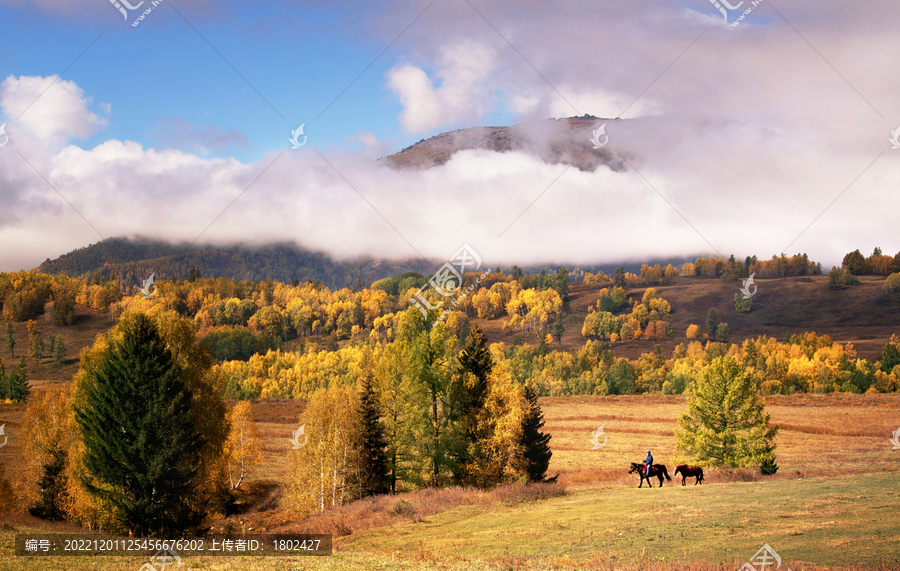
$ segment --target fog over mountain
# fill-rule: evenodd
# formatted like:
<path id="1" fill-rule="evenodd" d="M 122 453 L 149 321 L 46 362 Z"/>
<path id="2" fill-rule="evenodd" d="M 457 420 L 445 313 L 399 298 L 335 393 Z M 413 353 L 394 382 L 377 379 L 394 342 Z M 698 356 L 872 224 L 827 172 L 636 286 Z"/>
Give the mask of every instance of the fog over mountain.
<path id="1" fill-rule="evenodd" d="M 89 89 L 76 67 L 57 82 L 43 67 L 28 74 L 8 74 L 0 83 L 0 105 L 10 142 L 0 150 L 0 271 L 27 268 L 106 237 L 144 236 L 169 241 L 205 244 L 289 242 L 342 259 L 447 258 L 468 242 L 487 264 L 592 263 L 711 254 L 745 256 L 805 252 L 829 268 L 851 249 L 900 251 L 899 153 L 887 140 L 900 123 L 900 77 L 893 71 L 900 52 L 897 6 L 884 0 L 854 6 L 834 1 L 796 3 L 775 9 L 763 3 L 735 28 L 705 2 L 665 2 L 644 6 L 582 1 L 550 6 L 536 0 L 517 3 L 515 13 L 503 2 L 486 0 L 476 6 L 496 30 L 466 4 L 417 2 L 384 2 L 364 8 L 345 33 L 373 40 L 372 59 L 419 13 L 423 15 L 384 56 L 380 93 L 354 86 L 328 113 L 338 114 L 387 97 L 400 111 L 387 119 L 403 133 L 400 144 L 373 122 L 344 137 L 346 145 L 322 145 L 312 136 L 303 148 L 280 148 L 266 147 L 219 115 L 206 127 L 158 111 L 175 134 L 153 148 L 116 129 L 121 118 L 101 88 Z M 215 149 L 233 143 L 251 147 L 258 159 L 244 160 Z M 335 96 L 365 66 L 335 75 Z M 587 138 L 604 123 L 608 143 L 596 150 Z M 77 17 L 61 3 L 40 8 L 61 18 Z M 414 142 L 438 136 L 439 150 Z M 575 127 L 559 119 L 590 115 Z M 516 129 L 469 130 L 489 125 Z M 278 89 L 259 83 L 261 93 Z"/>

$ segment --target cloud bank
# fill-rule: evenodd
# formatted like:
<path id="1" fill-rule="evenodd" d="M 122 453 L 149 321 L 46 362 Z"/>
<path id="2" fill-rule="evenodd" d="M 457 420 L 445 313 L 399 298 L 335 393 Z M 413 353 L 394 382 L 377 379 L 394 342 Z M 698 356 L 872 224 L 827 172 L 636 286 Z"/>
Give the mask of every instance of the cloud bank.
<path id="1" fill-rule="evenodd" d="M 828 60 L 827 62 L 767 5 L 734 29 L 706 2 L 664 3 L 648 7 L 606 2 L 518 2 L 515 13 L 492 0 L 474 4 L 496 31 L 466 5 L 436 3 L 399 43 L 404 50 L 384 77 L 384 90 L 403 106 L 396 121 L 410 134 L 429 136 L 449 128 L 481 124 L 487 114 L 501 112 L 536 125 L 549 116 L 593 115 L 627 119 L 607 122 L 608 148 L 627 157 L 632 166 L 619 173 L 603 167 L 592 173 L 545 163 L 527 152 L 462 151 L 440 168 L 395 171 L 374 159 L 386 149 L 375 133 L 359 133 L 354 149 L 316 149 L 314 140 L 299 150 L 274 149 L 253 164 L 201 155 L 209 145 L 244 144 L 239 134 L 179 123 L 154 149 L 112 138 L 89 150 L 72 143 L 107 126 L 109 113 L 71 81 L 58 81 L 17 121 L 11 121 L 53 78 L 9 77 L 0 84 L 0 106 L 8 120 L 9 145 L 0 149 L 2 270 L 26 268 L 106 236 L 141 235 L 201 243 L 291 241 L 344 258 L 357 256 L 446 258 L 469 242 L 488 265 L 521 263 L 596 263 L 708 253 L 743 256 L 804 252 L 829 267 L 857 246 L 868 254 L 877 245 L 890 254 L 900 250 L 899 150 L 891 151 L 887 138 L 900 120 L 900 77 L 890 71 L 900 54 L 900 43 L 884 0 L 853 7 L 835 2 L 799 2 L 780 10 Z M 372 33 L 388 36 L 399 24 L 375 18 Z M 391 14 L 407 9 L 413 18 L 426 4 L 396 2 Z"/>

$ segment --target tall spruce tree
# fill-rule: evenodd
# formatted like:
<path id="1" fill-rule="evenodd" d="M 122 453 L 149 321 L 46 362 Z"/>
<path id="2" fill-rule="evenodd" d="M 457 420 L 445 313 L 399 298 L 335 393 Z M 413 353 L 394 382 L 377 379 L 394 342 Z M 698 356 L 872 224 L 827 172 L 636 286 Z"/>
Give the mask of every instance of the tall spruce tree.
<path id="1" fill-rule="evenodd" d="M 29 513 L 34 516 L 45 520 L 58 521 L 64 519 L 63 507 L 67 494 L 67 481 L 65 473 L 66 463 L 68 454 L 65 450 L 56 448 L 51 451 L 49 460 L 42 468 L 42 474 L 38 484 L 40 489 L 38 502 L 29 509 Z"/>
<path id="2" fill-rule="evenodd" d="M 554 324 L 553 332 L 553 336 L 557 342 L 557 343 L 561 345 L 562 336 L 563 336 L 565 329 L 563 322 L 563 316 L 561 312 L 556 318 Z"/>
<path id="3" fill-rule="evenodd" d="M 7 397 L 16 402 L 23 402 L 27 400 L 32 388 L 28 381 L 26 360 L 24 355 L 22 355 L 14 373 L 11 374 L 7 381 Z"/>
<path id="4" fill-rule="evenodd" d="M 558 475 L 548 479 L 546 474 L 552 454 L 549 444 L 552 435 L 542 433 L 541 429 L 544 425 L 543 414 L 540 407 L 537 394 L 530 385 L 526 385 L 524 393 L 526 408 L 522 423 L 521 445 L 523 450 L 524 469 L 529 483 L 534 483 L 548 481 L 555 481 Z"/>
<path id="5" fill-rule="evenodd" d="M 723 467 L 759 466 L 765 469 L 774 467 L 775 447 L 773 441 L 778 429 L 768 427 L 770 417 L 749 373 L 732 356 L 716 357 L 694 384 L 694 396 L 687 402 L 687 412 L 681 415 L 676 433 L 677 449 L 693 456 L 700 465 Z"/>
<path id="6" fill-rule="evenodd" d="M 488 348 L 486 339 L 480 327 L 476 324 L 472 327 L 463 349 L 459 354 L 461 381 L 457 387 L 461 392 L 461 415 L 463 422 L 463 439 L 455 454 L 457 458 L 456 479 L 472 485 L 464 473 L 465 467 L 475 457 L 478 441 L 488 436 L 478 427 L 478 420 L 488 392 L 488 378 L 493 367 L 493 361 Z"/>
<path id="7" fill-rule="evenodd" d="M 3 364 L 2 360 L 0 360 L 0 402 L 4 401 L 8 397 L 9 387 L 8 382 L 8 378 L 5 373 L 5 368 Z"/>
<path id="8" fill-rule="evenodd" d="M 13 332 L 13 328 L 10 322 L 7 322 L 6 327 L 6 331 L 7 345 L 13 358 L 15 357 L 14 348 L 16 344 Z"/>
<path id="9" fill-rule="evenodd" d="M 368 371 L 364 374 L 362 390 L 359 396 L 360 406 L 359 411 L 361 422 L 360 487 L 361 495 L 366 496 L 385 493 L 389 492 L 388 466 L 386 454 L 387 444 L 381 420 L 381 412 L 372 372 Z"/>
<path id="10" fill-rule="evenodd" d="M 201 449 L 205 441 L 192 421 L 191 394 L 182 381 L 179 367 L 155 326 L 146 315 L 141 314 L 125 325 L 122 339 L 113 341 L 92 373 L 93 381 L 87 388 L 83 405 L 75 407 L 75 418 L 84 440 L 84 464 L 87 474 L 81 481 L 89 491 L 112 505 L 121 524 L 133 534 L 178 534 L 192 529 L 204 516 L 191 507 L 190 498 L 197 485 Z"/>

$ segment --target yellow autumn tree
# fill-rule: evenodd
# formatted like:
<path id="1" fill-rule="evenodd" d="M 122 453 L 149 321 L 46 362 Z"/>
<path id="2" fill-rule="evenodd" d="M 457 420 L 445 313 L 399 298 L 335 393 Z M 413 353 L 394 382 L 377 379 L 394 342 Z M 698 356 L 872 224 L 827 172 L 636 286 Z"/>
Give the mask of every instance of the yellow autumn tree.
<path id="1" fill-rule="evenodd" d="M 225 456 L 228 479 L 232 490 L 237 490 L 250 472 L 262 459 L 258 430 L 252 415 L 252 407 L 249 401 L 241 401 L 229 413 L 230 432 L 225 444 Z"/>
<path id="2" fill-rule="evenodd" d="M 353 388 L 333 386 L 327 389 L 319 389 L 312 396 L 298 423 L 303 426 L 305 439 L 299 449 L 290 449 L 290 470 L 287 485 L 287 498 L 290 509 L 303 516 L 345 504 L 358 498 L 358 483 L 357 472 L 359 464 L 358 435 L 359 418 L 357 398 Z"/>
<path id="3" fill-rule="evenodd" d="M 522 451 L 520 446 L 522 423 L 525 411 L 525 403 L 522 387 L 514 382 L 508 369 L 504 364 L 493 368 L 488 378 L 488 386 L 484 404 L 478 413 L 476 433 L 480 436 L 470 453 L 470 460 L 462 467 L 464 481 L 480 488 L 489 488 L 518 479 L 522 474 Z"/>
<path id="4" fill-rule="evenodd" d="M 71 499 L 68 492 L 69 484 L 66 474 L 74 429 L 72 425 L 71 396 L 68 386 L 33 392 L 29 399 L 21 431 L 23 477 L 22 498 L 24 506 L 32 510 L 38 517 L 54 520 L 64 519 L 71 511 Z"/>

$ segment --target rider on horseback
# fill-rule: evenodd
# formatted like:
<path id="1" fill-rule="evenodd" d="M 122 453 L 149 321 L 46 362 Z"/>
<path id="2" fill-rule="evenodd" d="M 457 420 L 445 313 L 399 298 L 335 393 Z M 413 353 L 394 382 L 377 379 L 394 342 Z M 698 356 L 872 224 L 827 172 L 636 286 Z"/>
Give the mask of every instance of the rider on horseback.
<path id="1" fill-rule="evenodd" d="M 646 472 L 645 476 L 649 478 L 650 474 L 650 470 L 653 463 L 653 457 L 650 450 L 647 451 L 647 456 L 644 462 L 646 465 Z"/>

